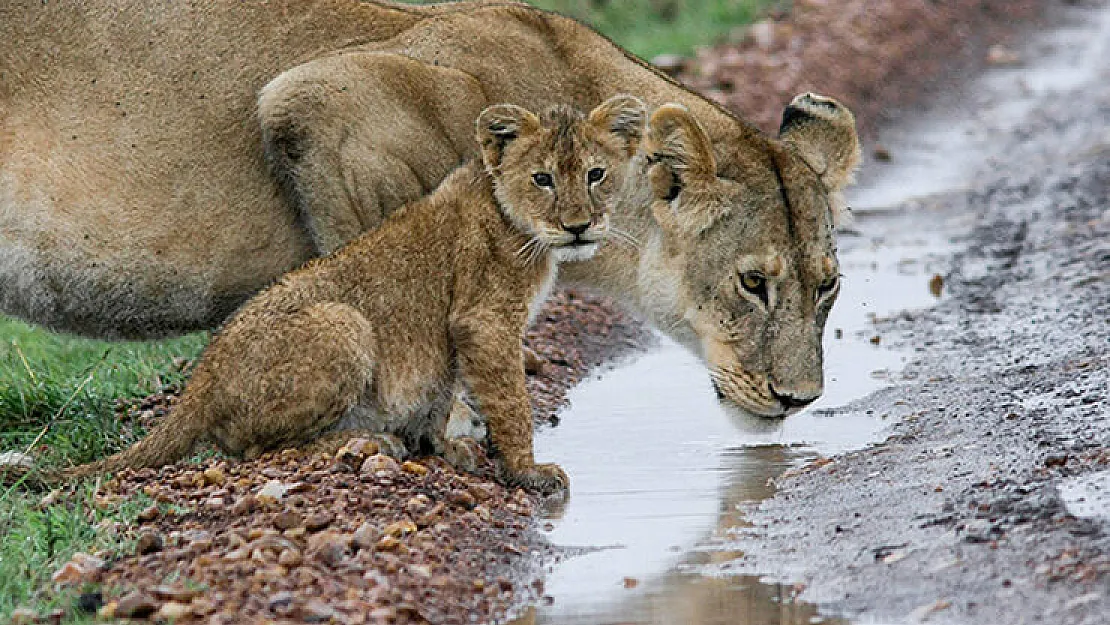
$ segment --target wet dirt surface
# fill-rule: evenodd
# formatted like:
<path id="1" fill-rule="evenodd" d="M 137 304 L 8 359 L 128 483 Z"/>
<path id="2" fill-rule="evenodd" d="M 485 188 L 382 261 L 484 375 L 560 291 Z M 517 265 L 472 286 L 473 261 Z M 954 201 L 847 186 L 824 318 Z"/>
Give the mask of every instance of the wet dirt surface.
<path id="1" fill-rule="evenodd" d="M 989 72 L 963 111 L 947 109 L 944 127 L 914 147 L 950 159 L 945 137 L 954 126 L 985 138 L 983 159 L 963 159 L 963 175 L 940 184 L 950 192 L 896 204 L 889 210 L 906 215 L 907 228 L 930 228 L 970 216 L 974 224 L 962 233 L 942 279 L 944 296 L 935 308 L 877 320 L 874 327 L 883 344 L 915 353 L 913 361 L 890 379 L 894 386 L 844 408 L 843 414 L 902 412 L 883 443 L 813 463 L 778 480 L 776 496 L 747 508 L 749 526 L 725 543 L 745 556 L 720 565 L 720 573 L 761 574 L 803 585 L 802 599 L 818 603 L 824 613 L 845 614 L 861 622 L 1022 623 L 1102 624 L 1110 613 L 1110 533 L 1106 492 L 1110 462 L 1110 112 L 1110 79 L 1104 57 L 1110 37 L 1110 10 L 1101 2 L 1062 9 L 1055 18 L 1062 29 L 1037 38 L 1020 51 L 1025 66 Z M 1047 73 L 1034 71 L 1037 57 L 1052 55 Z M 927 168 L 902 173 L 927 177 Z"/>

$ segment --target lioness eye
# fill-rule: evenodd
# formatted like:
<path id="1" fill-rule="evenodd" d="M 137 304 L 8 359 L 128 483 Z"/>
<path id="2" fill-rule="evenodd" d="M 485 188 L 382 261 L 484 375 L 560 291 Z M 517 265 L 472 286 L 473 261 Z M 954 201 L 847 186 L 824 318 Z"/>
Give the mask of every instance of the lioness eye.
<path id="1" fill-rule="evenodd" d="M 554 186 L 553 179 L 549 173 L 541 172 L 532 174 L 533 183 L 540 187 L 549 188 Z"/>
<path id="2" fill-rule="evenodd" d="M 744 289 L 750 293 L 758 297 L 765 302 L 767 301 L 766 280 L 764 276 L 758 273 L 752 272 L 741 274 L 741 284 Z"/>
<path id="3" fill-rule="evenodd" d="M 604 178 L 606 171 L 602 168 L 596 167 L 590 169 L 587 174 L 587 179 L 589 183 L 595 183 L 600 181 Z"/>

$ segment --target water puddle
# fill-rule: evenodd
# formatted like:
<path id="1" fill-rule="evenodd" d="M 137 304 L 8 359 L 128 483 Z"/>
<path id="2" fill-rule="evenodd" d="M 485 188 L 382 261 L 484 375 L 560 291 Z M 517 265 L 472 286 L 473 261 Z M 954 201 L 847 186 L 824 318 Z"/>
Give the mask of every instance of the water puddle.
<path id="1" fill-rule="evenodd" d="M 875 214 L 862 219 L 840 239 L 843 289 L 828 323 L 826 335 L 826 394 L 810 409 L 773 427 L 723 409 L 712 390 L 706 370 L 695 357 L 665 338 L 652 350 L 574 389 L 560 427 L 538 431 L 536 443 L 539 457 L 562 464 L 572 479 L 572 496 L 567 506 L 551 521 L 550 541 L 582 552 L 558 564 L 547 578 L 545 591 L 555 602 L 537 608 L 536 623 L 583 624 L 619 623 L 776 624 L 791 625 L 839 621 L 822 619 L 814 606 L 794 602 L 795 589 L 744 576 L 717 575 L 714 570 L 743 554 L 717 548 L 744 522 L 738 508 L 771 495 L 769 479 L 817 454 L 828 455 L 863 446 L 878 439 L 885 422 L 882 415 L 832 410 L 887 385 L 902 367 L 908 356 L 873 343 L 872 318 L 935 303 L 929 284 L 951 243 L 935 229 L 907 227 L 905 217 Z"/>

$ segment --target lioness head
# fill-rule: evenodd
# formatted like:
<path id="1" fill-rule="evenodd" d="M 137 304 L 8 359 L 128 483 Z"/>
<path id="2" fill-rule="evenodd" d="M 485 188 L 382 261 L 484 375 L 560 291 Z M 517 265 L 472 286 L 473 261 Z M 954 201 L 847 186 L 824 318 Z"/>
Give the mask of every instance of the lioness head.
<path id="1" fill-rule="evenodd" d="M 557 260 L 584 260 L 593 256 L 609 228 L 609 210 L 623 184 L 628 163 L 637 150 L 646 117 L 645 105 L 637 98 L 622 95 L 610 98 L 586 115 L 566 106 L 555 107 L 538 116 L 518 106 L 503 104 L 486 108 L 477 119 L 477 137 L 485 167 L 493 178 L 498 201 L 519 229 L 534 236 L 536 250 L 554 249 Z"/>
<path id="2" fill-rule="evenodd" d="M 721 169 L 713 149 L 728 150 L 729 146 L 714 146 L 698 122 L 681 105 L 663 105 L 652 115 L 641 149 L 640 163 L 651 187 L 651 212 L 658 224 L 657 234 L 646 244 L 641 263 L 651 267 L 640 274 L 658 283 L 649 287 L 660 297 L 673 298 L 659 306 L 670 311 L 675 326 L 688 328 L 688 342 L 706 361 L 719 396 L 746 411 L 764 417 L 785 416 L 816 400 L 823 391 L 822 335 L 826 319 L 840 288 L 839 270 L 833 230 L 843 205 L 839 192 L 850 180 L 861 156 L 852 113 L 836 101 L 811 94 L 800 95 L 785 109 L 778 141 L 767 140 L 767 149 L 736 154 L 721 160 L 737 164 L 734 171 Z"/>

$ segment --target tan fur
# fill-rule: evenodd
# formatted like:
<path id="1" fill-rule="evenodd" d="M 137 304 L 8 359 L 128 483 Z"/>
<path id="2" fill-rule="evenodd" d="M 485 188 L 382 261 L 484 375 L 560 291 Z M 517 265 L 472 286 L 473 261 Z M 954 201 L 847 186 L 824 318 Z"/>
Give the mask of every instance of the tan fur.
<path id="1" fill-rule="evenodd" d="M 67 479 L 124 467 L 158 466 L 181 459 L 201 440 L 210 440 L 230 454 L 252 457 L 271 449 L 306 444 L 338 429 L 361 430 L 402 454 L 405 448 L 440 453 L 451 450 L 443 432 L 457 378 L 488 423 L 490 436 L 510 481 L 548 491 L 567 487 L 567 478 L 558 466 L 533 462 L 532 419 L 520 341 L 535 301 L 541 300 L 561 258 L 588 258 L 608 231 L 608 208 L 622 182 L 645 118 L 644 104 L 634 98 L 618 95 L 596 108 L 588 119 L 566 107 L 552 109 L 542 119 L 519 107 L 504 104 L 486 109 L 476 121 L 483 158 L 452 173 L 435 193 L 402 209 L 387 223 L 331 255 L 290 274 L 246 304 L 215 337 L 199 361 L 178 407 L 146 438 L 119 455 L 66 472 Z M 538 184 L 536 175 L 548 175 L 551 185 Z M 565 229 L 582 225 L 577 235 Z"/>
<path id="2" fill-rule="evenodd" d="M 835 258 L 828 212 L 855 165 L 858 148 L 849 112 L 809 95 L 787 107 L 794 112 L 780 139 L 768 137 L 628 55 L 574 20 L 511 3 L 457 3 L 434 6 L 406 6 L 344 0 L 269 0 L 154 3 L 126 0 L 81 3 L 20 0 L 0 4 L 0 309 L 55 328 L 105 337 L 155 337 L 215 326 L 252 293 L 313 255 L 333 250 L 401 205 L 430 191 L 462 160 L 477 153 L 469 123 L 490 102 L 512 102 L 535 110 L 556 102 L 587 106 L 618 93 L 637 94 L 653 106 L 679 102 L 704 132 L 701 163 L 714 166 L 675 204 L 677 223 L 699 224 L 701 235 L 666 236 L 655 218 L 648 167 L 625 189 L 612 217 L 614 228 L 635 235 L 640 251 L 611 247 L 592 262 L 573 266 L 562 279 L 605 291 L 641 311 L 661 329 L 706 355 L 732 353 L 727 332 L 698 310 L 694 293 L 717 285 L 704 282 L 749 256 L 782 255 L 785 269 L 775 288 L 779 310 L 769 316 L 748 298 L 713 300 L 723 316 L 747 318 L 743 351 L 760 357 L 721 357 L 708 363 L 719 373 L 750 366 L 759 401 L 735 400 L 769 415 L 783 413 L 769 403 L 768 381 L 805 399 L 820 391 L 820 335 L 827 306 L 814 306 L 815 258 Z"/>

